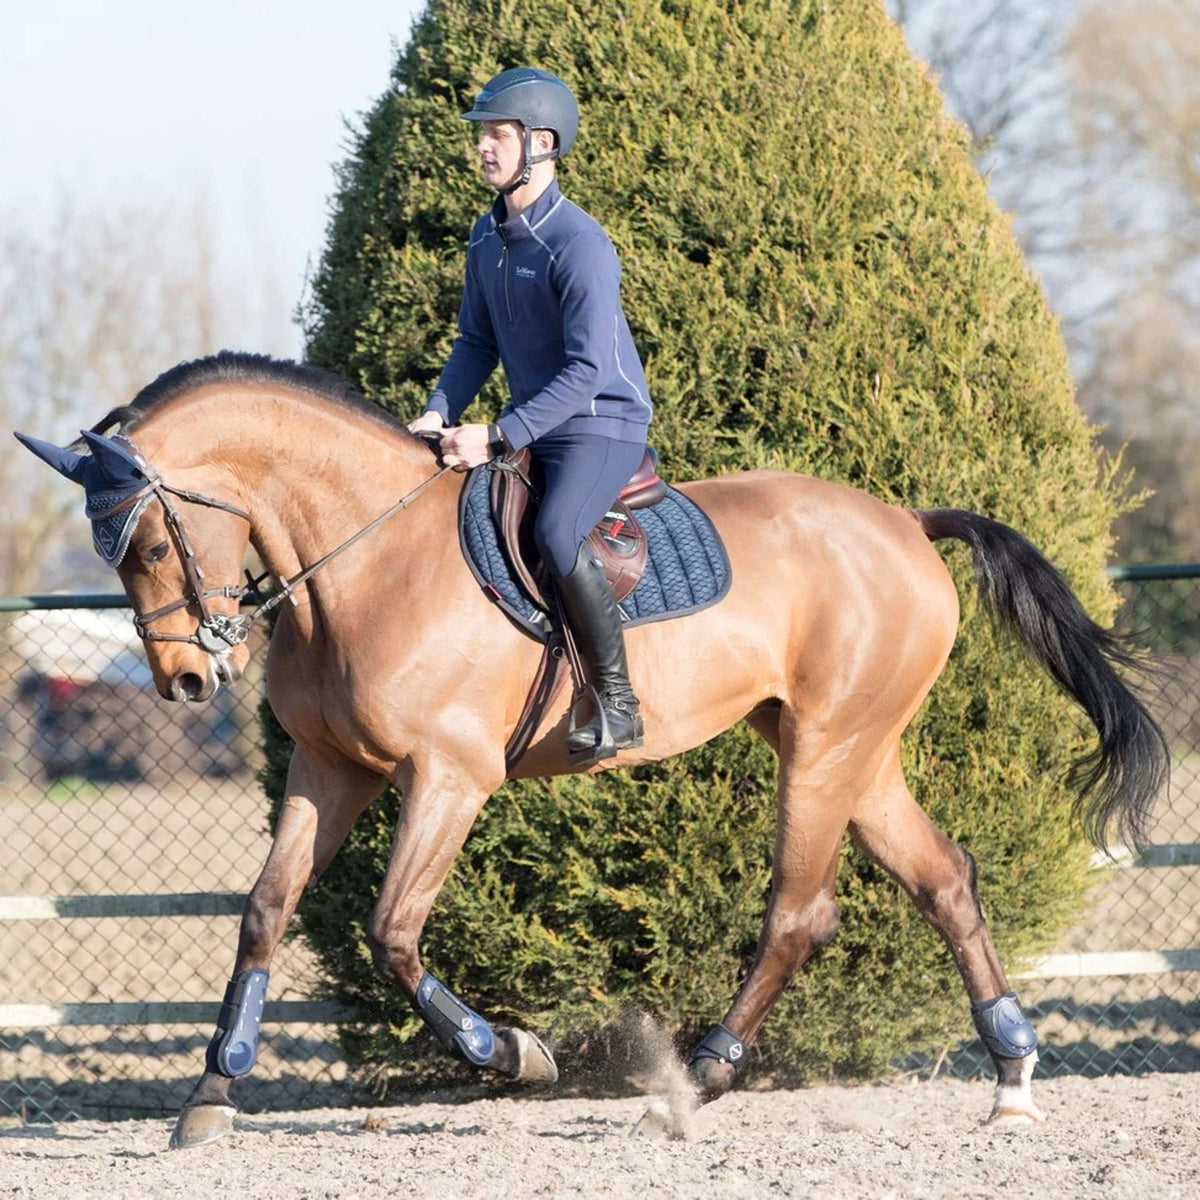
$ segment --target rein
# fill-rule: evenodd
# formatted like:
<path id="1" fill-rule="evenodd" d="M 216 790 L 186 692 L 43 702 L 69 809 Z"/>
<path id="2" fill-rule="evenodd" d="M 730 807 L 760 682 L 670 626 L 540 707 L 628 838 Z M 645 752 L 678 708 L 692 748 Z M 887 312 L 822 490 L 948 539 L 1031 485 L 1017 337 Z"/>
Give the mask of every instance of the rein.
<path id="1" fill-rule="evenodd" d="M 204 585 L 205 575 L 180 515 L 169 494 L 187 502 L 223 510 L 252 523 L 250 514 L 233 504 L 206 495 L 170 486 L 127 438 L 117 435 L 130 449 L 148 481 L 146 486 L 108 509 L 90 516 L 93 522 L 102 521 L 151 497 L 159 500 L 182 563 L 188 590 L 181 598 L 148 613 L 134 615 L 134 624 L 142 641 L 172 641 L 198 645 L 218 660 L 224 659 L 232 648 L 246 641 L 254 624 L 286 599 L 293 599 L 293 593 L 321 568 L 406 507 L 451 468 L 444 466 L 393 504 L 388 509 L 308 567 L 288 579 L 280 579 L 280 590 L 257 606 L 250 614 L 227 615 L 211 611 L 207 601 L 217 597 L 241 600 L 247 596 L 259 596 L 258 584 L 267 576 L 252 578 L 247 571 L 248 584 L 209 588 Z M 172 634 L 150 628 L 152 621 L 194 604 L 200 609 L 201 619 L 194 634 Z"/>
<path id="2" fill-rule="evenodd" d="M 281 590 L 260 605 L 246 620 L 251 624 L 260 616 L 268 612 L 290 596 L 293 591 L 327 563 L 370 533 L 394 515 L 408 506 L 426 489 L 453 468 L 444 465 L 432 476 L 425 480 L 372 521 L 310 566 L 288 580 L 281 581 Z M 256 592 L 256 588 L 242 588 L 242 595 Z"/>

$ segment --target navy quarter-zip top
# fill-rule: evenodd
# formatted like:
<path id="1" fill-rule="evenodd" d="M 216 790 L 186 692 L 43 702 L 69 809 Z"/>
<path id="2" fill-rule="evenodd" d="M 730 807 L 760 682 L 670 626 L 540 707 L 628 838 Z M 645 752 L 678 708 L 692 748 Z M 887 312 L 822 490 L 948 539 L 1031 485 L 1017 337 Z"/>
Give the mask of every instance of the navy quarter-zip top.
<path id="1" fill-rule="evenodd" d="M 498 421 L 511 447 L 520 448 L 550 432 L 589 434 L 644 443 L 652 411 L 645 376 L 619 301 L 620 265 L 613 245 L 599 224 L 563 195 L 554 180 L 539 198 L 519 216 L 507 220 L 503 196 L 475 224 L 468 247 L 466 277 L 454 347 L 425 410 L 438 412 L 447 424 L 455 424 L 500 361 L 504 367 L 511 396 Z"/>

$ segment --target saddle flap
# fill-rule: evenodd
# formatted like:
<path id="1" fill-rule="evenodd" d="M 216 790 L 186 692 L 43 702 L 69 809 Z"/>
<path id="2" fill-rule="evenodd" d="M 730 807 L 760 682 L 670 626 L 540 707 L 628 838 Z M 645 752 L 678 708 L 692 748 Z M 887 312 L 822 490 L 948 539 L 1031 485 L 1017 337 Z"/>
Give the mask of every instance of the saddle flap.
<path id="1" fill-rule="evenodd" d="M 539 560 L 532 536 L 533 512 L 530 507 L 536 499 L 530 477 L 531 454 L 526 448 L 505 455 L 502 465 L 492 471 L 490 494 L 493 513 L 500 536 L 500 545 L 517 579 L 539 606 L 549 611 L 537 577 Z"/>
<path id="2" fill-rule="evenodd" d="M 527 447 L 507 454 L 491 473 L 490 498 L 502 548 L 516 578 L 544 612 L 551 610 L 543 588 L 545 571 L 531 533 L 539 500 L 531 477 L 532 457 Z M 602 567 L 618 603 L 634 589 L 646 570 L 647 545 L 644 531 L 634 517 L 626 493 L 632 492 L 641 508 L 655 502 L 666 494 L 666 486 L 657 475 L 655 454 L 649 447 L 642 464 L 613 506 L 586 540 L 590 552 Z"/>
<path id="3" fill-rule="evenodd" d="M 627 506 L 618 500 L 587 538 L 589 551 L 604 571 L 615 599 L 619 603 L 633 591 L 645 571 L 648 549 L 645 533 Z"/>

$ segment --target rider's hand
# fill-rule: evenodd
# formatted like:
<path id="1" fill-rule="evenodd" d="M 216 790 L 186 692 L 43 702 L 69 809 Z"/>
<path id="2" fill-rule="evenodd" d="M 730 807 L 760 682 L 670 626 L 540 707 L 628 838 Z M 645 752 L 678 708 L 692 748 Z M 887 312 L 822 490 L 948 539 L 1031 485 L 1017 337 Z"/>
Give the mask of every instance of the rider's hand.
<path id="1" fill-rule="evenodd" d="M 407 423 L 407 427 L 410 433 L 417 434 L 429 431 L 439 431 L 446 427 L 441 414 L 431 410 L 422 413 L 415 419 Z"/>
<path id="2" fill-rule="evenodd" d="M 479 423 L 463 425 L 452 429 L 442 435 L 440 446 L 443 463 L 458 470 L 466 470 L 487 462 L 492 458 L 492 450 L 488 438 L 488 425 Z"/>

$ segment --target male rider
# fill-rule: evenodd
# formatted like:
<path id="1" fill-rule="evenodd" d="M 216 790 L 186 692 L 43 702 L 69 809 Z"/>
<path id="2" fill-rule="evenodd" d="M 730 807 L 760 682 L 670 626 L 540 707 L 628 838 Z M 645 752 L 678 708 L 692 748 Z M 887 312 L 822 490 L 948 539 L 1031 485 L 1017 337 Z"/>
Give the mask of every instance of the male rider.
<path id="1" fill-rule="evenodd" d="M 620 267 L 613 245 L 598 223 L 560 193 L 555 161 L 570 151 L 578 130 L 578 107 L 572 92 L 559 77 L 537 68 L 519 67 L 501 72 L 485 85 L 465 119 L 480 123 L 478 146 L 484 179 L 499 193 L 490 210 L 477 220 L 470 237 L 457 340 L 425 410 L 409 427 L 415 433 L 453 426 L 500 360 L 512 395 L 495 424 L 466 424 L 440 434 L 444 462 L 464 470 L 506 451 L 528 447 L 544 473 L 544 492 L 534 531 L 537 545 L 560 590 L 567 619 L 600 699 L 616 749 L 642 744 L 642 722 L 629 680 L 619 610 L 602 571 L 583 543 L 641 463 L 652 410 L 642 366 L 619 300 Z M 577 762 L 601 746 L 601 724 L 599 714 L 574 732 L 567 747 Z"/>

